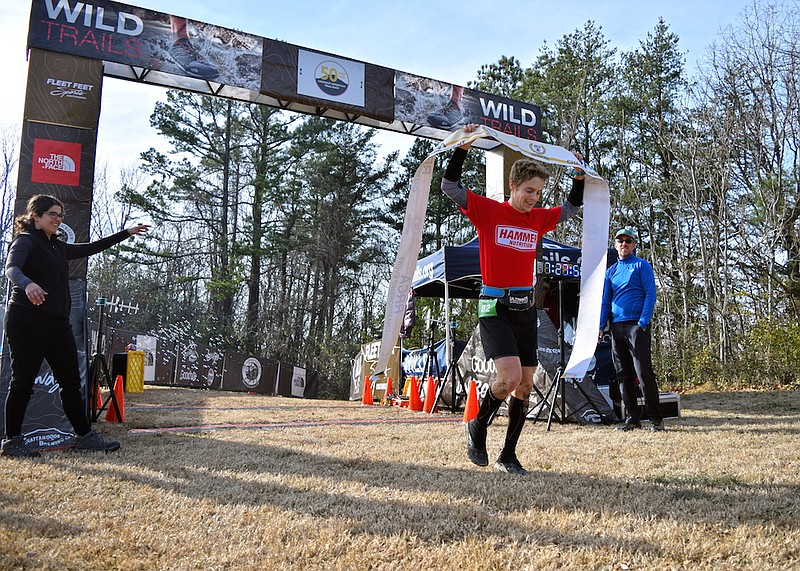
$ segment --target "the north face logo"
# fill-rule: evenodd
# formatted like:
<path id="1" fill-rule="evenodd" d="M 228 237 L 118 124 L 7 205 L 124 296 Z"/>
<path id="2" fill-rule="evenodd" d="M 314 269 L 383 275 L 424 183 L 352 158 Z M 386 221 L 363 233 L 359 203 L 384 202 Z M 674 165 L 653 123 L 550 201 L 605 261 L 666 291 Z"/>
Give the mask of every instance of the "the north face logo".
<path id="1" fill-rule="evenodd" d="M 44 139 L 35 139 L 33 151 L 31 181 L 41 183 L 71 186 L 78 186 L 80 179 L 80 165 L 81 147 L 80 143 L 74 143 Z"/>
<path id="2" fill-rule="evenodd" d="M 51 170 L 67 172 L 75 172 L 76 170 L 74 161 L 70 157 L 53 153 L 48 157 L 41 157 L 37 160 L 44 170 Z"/>

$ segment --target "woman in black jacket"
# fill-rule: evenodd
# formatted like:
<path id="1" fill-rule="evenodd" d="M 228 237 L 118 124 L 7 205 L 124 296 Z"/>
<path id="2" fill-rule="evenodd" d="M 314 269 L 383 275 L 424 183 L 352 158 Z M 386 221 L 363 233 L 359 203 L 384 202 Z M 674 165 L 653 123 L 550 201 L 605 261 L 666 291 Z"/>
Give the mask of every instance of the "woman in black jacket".
<path id="1" fill-rule="evenodd" d="M 5 332 L 10 351 L 12 376 L 5 406 L 5 437 L 0 448 L 0 456 L 39 456 L 38 452 L 27 445 L 21 434 L 25 413 L 42 360 L 46 359 L 60 387 L 60 395 L 65 415 L 78 436 L 76 450 L 113 451 L 120 448 L 119 442 L 105 440 L 90 427 L 80 389 L 80 378 L 76 345 L 69 319 L 71 303 L 68 278 L 68 260 L 86 257 L 104 250 L 134 235 L 146 233 L 150 226 L 141 224 L 92 243 L 69 244 L 57 238 L 57 233 L 64 216 L 63 202 L 52 196 L 40 194 L 30 198 L 25 213 L 16 218 L 14 229 L 15 235 L 10 246 L 6 266 L 6 274 L 13 286 L 5 317 Z"/>

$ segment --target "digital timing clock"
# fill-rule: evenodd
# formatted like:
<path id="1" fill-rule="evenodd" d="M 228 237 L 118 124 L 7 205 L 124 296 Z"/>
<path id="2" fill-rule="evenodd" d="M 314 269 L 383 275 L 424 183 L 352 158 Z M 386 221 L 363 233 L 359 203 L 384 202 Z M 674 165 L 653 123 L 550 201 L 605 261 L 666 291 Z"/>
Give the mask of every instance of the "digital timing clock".
<path id="1" fill-rule="evenodd" d="M 538 268 L 538 274 L 549 277 L 558 277 L 580 279 L 581 275 L 581 269 L 580 264 L 572 262 L 542 260 L 537 262 Z"/>

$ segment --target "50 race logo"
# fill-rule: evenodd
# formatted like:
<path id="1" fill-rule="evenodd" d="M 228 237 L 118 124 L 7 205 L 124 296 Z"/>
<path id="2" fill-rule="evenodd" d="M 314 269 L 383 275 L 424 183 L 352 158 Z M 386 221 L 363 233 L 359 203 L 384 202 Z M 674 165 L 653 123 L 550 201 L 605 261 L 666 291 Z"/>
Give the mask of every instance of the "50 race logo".
<path id="1" fill-rule="evenodd" d="M 330 60 L 327 60 L 320 63 L 315 70 L 315 80 L 320 90 L 329 95 L 334 96 L 339 96 L 346 92 L 349 85 L 349 79 L 346 69 L 335 62 Z"/>

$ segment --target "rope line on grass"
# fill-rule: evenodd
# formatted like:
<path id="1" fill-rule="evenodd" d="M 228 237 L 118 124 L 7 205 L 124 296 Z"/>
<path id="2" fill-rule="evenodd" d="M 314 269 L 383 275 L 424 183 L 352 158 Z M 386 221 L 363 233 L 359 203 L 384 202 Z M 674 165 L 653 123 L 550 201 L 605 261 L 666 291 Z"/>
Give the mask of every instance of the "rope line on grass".
<path id="1" fill-rule="evenodd" d="M 350 425 L 355 426 L 379 424 L 425 424 L 463 421 L 459 415 L 451 417 L 418 418 L 398 419 L 378 419 L 370 420 L 364 419 L 342 420 L 300 421 L 288 422 L 248 424 L 234 424 L 228 423 L 178 427 L 149 428 L 145 429 L 129 429 L 128 434 L 190 433 L 233 429 L 256 430 L 254 429 L 265 430 L 284 428 L 303 428 L 333 426 L 343 426 Z"/>

